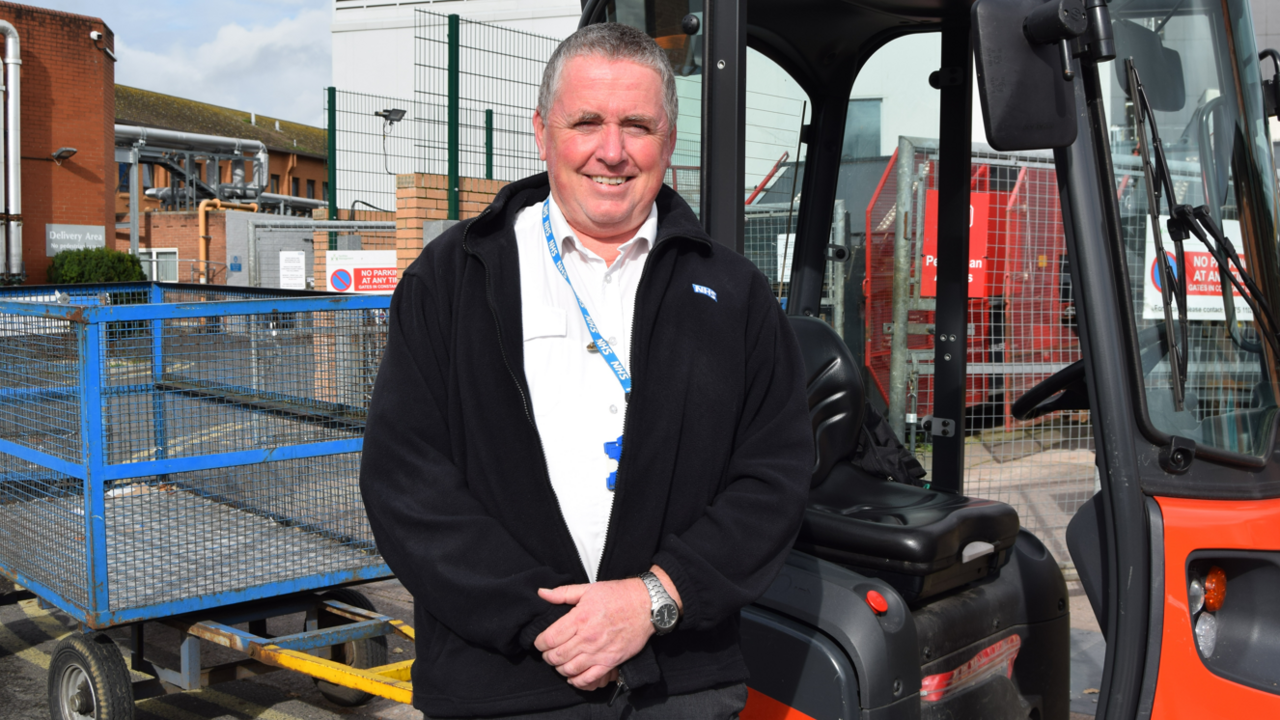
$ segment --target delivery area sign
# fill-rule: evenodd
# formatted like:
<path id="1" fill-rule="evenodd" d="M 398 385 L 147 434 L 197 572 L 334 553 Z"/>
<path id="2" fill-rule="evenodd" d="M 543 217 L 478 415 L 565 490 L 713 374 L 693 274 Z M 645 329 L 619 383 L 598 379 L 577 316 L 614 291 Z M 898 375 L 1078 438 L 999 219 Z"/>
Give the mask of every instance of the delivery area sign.
<path id="1" fill-rule="evenodd" d="M 970 196 L 968 298 L 985 298 L 987 290 L 987 237 L 990 218 L 990 194 L 973 192 Z M 925 297 L 937 297 L 937 277 L 938 231 L 937 227 L 938 207 L 938 190 L 927 190 L 926 196 L 924 222 L 923 261 L 920 296 Z"/>
<path id="2" fill-rule="evenodd" d="M 398 281 L 399 272 L 397 268 L 396 250 L 378 251 L 340 251 L 326 252 L 326 268 L 327 290 L 334 292 L 369 293 L 385 293 L 393 291 Z"/>
<path id="3" fill-rule="evenodd" d="M 1184 242 L 1186 269 L 1188 275 L 1187 290 L 1188 320 L 1225 320 L 1225 313 L 1222 292 L 1223 279 L 1217 262 L 1198 240 L 1193 237 Z M 1148 223 L 1144 261 L 1143 319 L 1164 319 L 1161 280 L 1153 234 Z M 1238 220 L 1222 220 L 1223 233 L 1239 251 L 1242 237 Z M 1253 319 L 1252 311 L 1242 297 L 1233 290 L 1235 314 L 1238 321 L 1249 321 Z M 1162 233 L 1171 268 L 1177 273 L 1174 246 L 1167 233 Z M 1168 218 L 1162 216 L 1160 220 L 1162 229 L 1166 227 Z M 1241 260 L 1247 269 L 1247 260 L 1241 253 Z M 1173 306 L 1173 316 L 1177 317 L 1176 302 Z"/>

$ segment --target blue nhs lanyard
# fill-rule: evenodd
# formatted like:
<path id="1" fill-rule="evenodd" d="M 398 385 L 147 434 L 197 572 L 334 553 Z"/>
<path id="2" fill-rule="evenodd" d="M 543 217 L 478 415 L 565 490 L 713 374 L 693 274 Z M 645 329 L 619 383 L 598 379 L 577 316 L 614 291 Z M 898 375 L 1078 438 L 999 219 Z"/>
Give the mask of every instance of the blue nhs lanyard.
<path id="1" fill-rule="evenodd" d="M 576 300 L 587 328 L 601 357 L 608 365 L 617 378 L 626 396 L 630 395 L 632 382 L 631 377 L 609 343 L 601 336 L 594 321 L 585 305 L 574 289 L 558 248 L 558 243 L 551 229 L 550 210 L 550 197 L 547 198 L 542 207 L 542 226 L 548 249 L 555 266 L 568 285 Z"/>

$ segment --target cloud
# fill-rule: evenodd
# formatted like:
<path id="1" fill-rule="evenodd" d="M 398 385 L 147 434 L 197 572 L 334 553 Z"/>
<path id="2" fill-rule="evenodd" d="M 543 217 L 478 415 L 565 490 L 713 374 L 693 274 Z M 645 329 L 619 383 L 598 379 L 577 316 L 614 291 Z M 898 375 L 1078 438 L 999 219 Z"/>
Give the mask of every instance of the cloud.
<path id="1" fill-rule="evenodd" d="M 196 46 L 177 42 L 164 49 L 136 44 L 124 33 L 117 34 L 115 50 L 119 60 L 116 70 L 116 81 L 121 84 L 283 119 L 324 127 L 323 88 L 332 83 L 330 13 L 329 9 L 305 9 L 272 25 L 247 27 L 234 22 L 220 26 L 209 41 Z"/>

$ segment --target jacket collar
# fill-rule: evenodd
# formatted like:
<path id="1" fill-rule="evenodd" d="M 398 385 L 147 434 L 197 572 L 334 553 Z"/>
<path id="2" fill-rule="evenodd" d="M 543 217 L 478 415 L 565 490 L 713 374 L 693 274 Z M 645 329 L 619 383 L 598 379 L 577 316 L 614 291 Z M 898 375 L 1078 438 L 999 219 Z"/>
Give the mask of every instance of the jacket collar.
<path id="1" fill-rule="evenodd" d="M 515 225 L 516 215 L 525 208 L 545 200 L 550 193 L 548 174 L 544 172 L 508 184 L 501 189 L 489 207 L 473 221 L 466 231 L 467 238 L 464 246 L 469 250 L 478 250 L 486 244 L 505 237 Z M 715 245 L 686 201 L 669 187 L 663 184 L 655 201 L 658 212 L 658 231 L 653 243 L 655 247 L 667 240 L 677 238 L 695 241 L 713 249 Z"/>

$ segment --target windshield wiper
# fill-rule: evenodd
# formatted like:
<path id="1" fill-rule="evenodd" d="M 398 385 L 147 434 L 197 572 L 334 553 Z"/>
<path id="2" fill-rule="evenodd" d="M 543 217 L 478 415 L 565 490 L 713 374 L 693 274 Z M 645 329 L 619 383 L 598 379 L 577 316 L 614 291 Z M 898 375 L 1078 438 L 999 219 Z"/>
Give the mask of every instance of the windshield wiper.
<path id="1" fill-rule="evenodd" d="M 1143 169 L 1147 179 L 1145 183 L 1149 215 L 1156 253 L 1156 261 L 1159 272 L 1166 341 L 1169 349 L 1172 392 L 1175 411 L 1183 412 L 1188 365 L 1189 320 L 1187 311 L 1186 268 L 1183 242 L 1189 235 L 1185 228 L 1175 227 L 1174 207 L 1176 198 L 1154 115 L 1132 59 L 1128 57 L 1125 61 L 1130 95 L 1134 102 L 1138 146 Z M 1169 231 L 1175 246 L 1176 273 L 1171 265 L 1164 246 L 1159 219 L 1160 200 L 1163 196 L 1170 209 Z M 1176 333 L 1172 310 L 1174 302 L 1178 311 L 1178 328 Z M 1147 137 L 1148 120 L 1152 139 L 1149 147 Z"/>
<path id="2" fill-rule="evenodd" d="M 1229 336 L 1238 347 L 1248 352 L 1261 353 L 1261 344 L 1240 337 L 1237 327 L 1232 287 L 1248 305 L 1258 325 L 1258 334 L 1264 338 L 1276 357 L 1280 359 L 1280 327 L 1263 293 L 1206 205 L 1195 208 L 1178 203 L 1156 121 L 1132 59 L 1127 59 L 1126 64 L 1135 111 L 1140 152 L 1144 171 L 1152 181 L 1147 182 L 1148 204 L 1160 272 L 1166 342 L 1170 349 L 1175 410 L 1182 410 L 1187 372 L 1188 349 L 1187 282 L 1183 242 L 1192 235 L 1203 243 L 1218 266 L 1224 304 L 1224 316 Z M 1159 224 L 1159 201 L 1162 194 L 1169 209 L 1168 229 L 1175 246 L 1177 268 L 1175 277 L 1163 247 Z M 1171 295 L 1178 307 L 1180 336 L 1174 341 L 1171 301 Z M 1147 146 L 1146 130 L 1149 122 L 1151 136 L 1150 153 Z"/>

